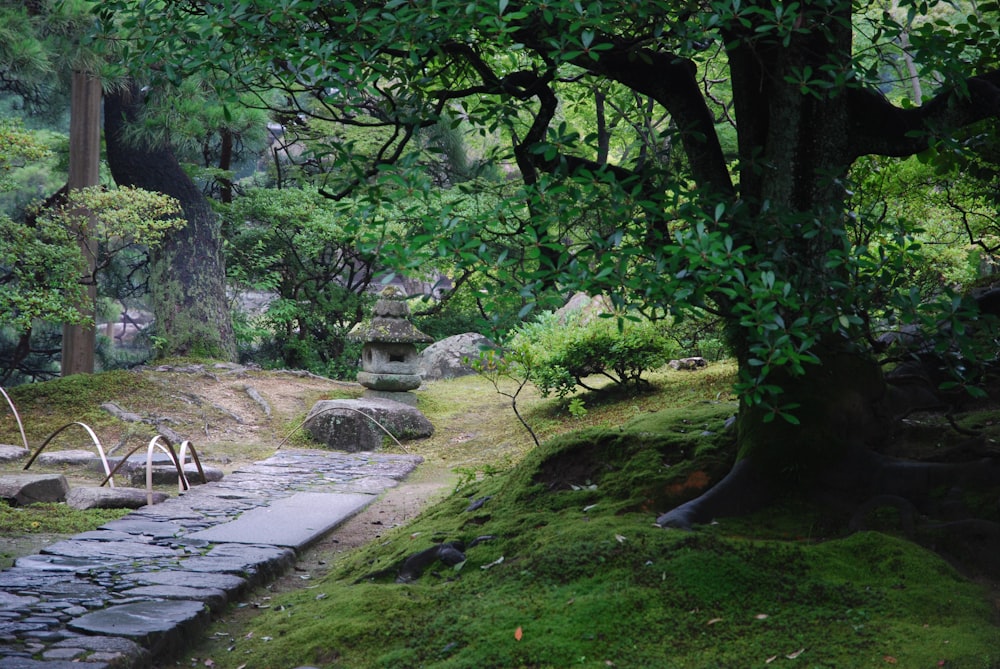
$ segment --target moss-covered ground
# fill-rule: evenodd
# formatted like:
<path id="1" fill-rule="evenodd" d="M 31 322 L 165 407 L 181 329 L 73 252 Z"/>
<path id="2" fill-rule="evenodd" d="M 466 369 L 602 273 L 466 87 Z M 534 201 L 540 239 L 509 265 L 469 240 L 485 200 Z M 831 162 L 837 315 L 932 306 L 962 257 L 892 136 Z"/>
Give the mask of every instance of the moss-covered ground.
<path id="1" fill-rule="evenodd" d="M 592 426 L 546 440 L 507 470 L 459 478 L 459 488 L 412 523 L 347 556 L 322 581 L 269 599 L 268 608 L 251 622 L 248 632 L 210 660 L 216 668 L 275 669 L 288 667 L 483 668 L 603 667 L 696 668 L 789 666 L 843 668 L 888 667 L 1000 668 L 1000 635 L 996 605 L 986 587 L 968 579 L 938 555 L 890 532 L 847 532 L 845 517 L 799 503 L 780 505 L 750 518 L 727 520 L 690 532 L 660 530 L 652 524 L 657 512 L 700 491 L 726 471 L 733 456 L 733 441 L 724 424 L 735 406 L 704 387 L 673 388 L 672 408 L 651 412 L 641 399 L 588 399 L 596 415 L 604 401 L 614 416 L 632 415 L 619 424 L 588 414 Z M 464 542 L 466 561 L 452 567 L 436 561 L 411 583 L 396 582 L 400 566 L 407 557 L 442 542 Z M 539 404 L 530 415 L 536 420 L 554 416 L 558 407 Z"/>
<path id="2" fill-rule="evenodd" d="M 544 443 L 536 449 L 511 413 L 509 403 L 480 378 L 434 383 L 420 392 L 420 406 L 439 430 L 432 439 L 406 445 L 426 458 L 424 479 L 443 471 L 452 491 L 404 526 L 385 531 L 362 548 L 336 555 L 324 577 L 300 581 L 300 587 L 255 593 L 260 608 L 236 604 L 206 634 L 207 642 L 178 664 L 222 669 L 371 668 L 746 667 L 955 667 L 1000 668 L 1000 599 L 983 571 L 967 570 L 953 549 L 949 561 L 900 535 L 891 509 L 879 510 L 866 526 L 883 531 L 848 532 L 848 515 L 789 501 L 747 518 L 725 519 L 692 532 L 662 530 L 652 525 L 657 514 L 705 489 L 727 471 L 733 459 L 733 440 L 725 422 L 736 410 L 729 392 L 733 367 L 718 364 L 698 373 L 663 372 L 647 393 L 587 393 L 575 407 L 525 391 L 519 406 Z M 113 400 L 129 411 L 171 417 L 205 433 L 205 452 L 223 462 L 271 451 L 300 419 L 312 401 L 340 389 L 321 383 L 309 388 L 278 387 L 264 374 L 239 380 L 289 399 L 253 433 L 212 406 L 248 416 L 254 408 L 208 375 L 109 373 L 15 389 L 32 443 L 68 420 L 88 420 L 109 441 L 130 430 L 96 407 Z M 917 418 L 894 450 L 933 459 L 970 446 L 942 417 Z M 398 568 L 407 557 L 443 542 L 464 542 L 466 561 L 452 567 L 436 561 L 409 583 L 397 583 Z M 1000 420 L 989 406 L 956 418 L 965 429 L 979 431 L 978 445 L 1000 439 Z M 57 513 L 39 513 L 16 531 L 58 531 Z M 966 501 L 998 515 L 996 489 Z M 0 416 L 0 440 L 17 444 L 9 417 Z"/>

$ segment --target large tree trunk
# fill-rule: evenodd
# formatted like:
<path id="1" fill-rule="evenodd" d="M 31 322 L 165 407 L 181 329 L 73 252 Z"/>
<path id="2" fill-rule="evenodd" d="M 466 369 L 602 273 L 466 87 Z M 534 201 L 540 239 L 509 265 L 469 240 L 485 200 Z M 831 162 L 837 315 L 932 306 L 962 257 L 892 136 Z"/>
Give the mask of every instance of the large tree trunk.
<path id="1" fill-rule="evenodd" d="M 169 195 L 180 201 L 187 223 L 185 227 L 170 234 L 162 244 L 153 250 L 150 283 L 151 300 L 158 333 L 166 342 L 159 352 L 164 355 L 198 355 L 231 360 L 235 358 L 235 342 L 227 297 L 220 225 L 207 199 L 182 169 L 169 146 L 155 146 L 147 141 L 125 138 L 125 125 L 139 118 L 143 97 L 137 86 L 133 86 L 108 94 L 105 100 L 105 132 L 108 162 L 113 176 L 118 184 L 135 186 Z"/>
<path id="2" fill-rule="evenodd" d="M 74 71 L 72 77 L 70 138 L 70 156 L 68 186 L 70 191 L 99 185 L 101 86 L 99 79 L 89 72 Z M 84 325 L 63 325 L 61 371 L 63 376 L 81 373 L 93 373 L 95 366 L 95 350 L 96 338 L 95 323 Z M 85 316 L 94 317 L 97 288 L 94 274 L 96 264 L 95 243 L 86 228 L 82 228 L 75 231 L 86 266 L 81 280 L 85 283 L 85 300 L 78 308 Z"/>
<path id="3" fill-rule="evenodd" d="M 740 197 L 752 213 L 734 224 L 733 235 L 759 252 L 801 294 L 822 295 L 824 282 L 847 279 L 826 267 L 827 253 L 843 242 L 845 189 L 842 185 L 851 163 L 848 98 L 844 95 L 818 96 L 804 94 L 792 75 L 806 67 L 818 71 L 834 55 L 849 63 L 851 44 L 849 12 L 841 26 L 827 33 L 797 36 L 788 48 L 749 48 L 733 35 L 730 61 L 741 158 Z M 887 423 L 884 406 L 888 390 L 877 362 L 859 352 L 847 338 L 830 333 L 816 349 L 821 364 L 805 366 L 803 375 L 782 374 L 767 381 L 782 388 L 784 401 L 796 404 L 793 424 L 763 405 L 741 404 L 738 420 L 738 461 L 731 473 L 704 495 L 658 518 L 659 525 L 685 528 L 716 516 L 746 513 L 786 492 L 809 492 L 845 480 L 864 489 L 868 484 L 858 470 L 870 441 L 878 437 Z M 751 366 L 745 331 L 735 318 L 731 330 L 740 366 L 755 375 L 759 368 Z M 819 221 L 824 233 L 806 238 L 798 227 L 802 221 Z M 786 313 L 782 315 L 788 323 L 804 314 Z"/>
<path id="4" fill-rule="evenodd" d="M 854 353 L 826 351 L 822 355 L 823 364 L 807 367 L 804 376 L 776 379 L 784 387 L 784 395 L 799 405 L 793 412 L 799 423 L 793 424 L 779 417 L 768 417 L 769 410 L 759 406 L 741 405 L 736 425 L 739 447 L 736 465 L 726 477 L 703 495 L 659 517 L 657 521 L 661 526 L 687 528 L 723 516 L 741 515 L 755 510 L 783 495 L 822 496 L 827 499 L 862 501 L 884 492 L 880 487 L 884 482 L 871 456 L 871 447 L 887 437 L 891 426 L 889 389 L 876 362 Z"/>

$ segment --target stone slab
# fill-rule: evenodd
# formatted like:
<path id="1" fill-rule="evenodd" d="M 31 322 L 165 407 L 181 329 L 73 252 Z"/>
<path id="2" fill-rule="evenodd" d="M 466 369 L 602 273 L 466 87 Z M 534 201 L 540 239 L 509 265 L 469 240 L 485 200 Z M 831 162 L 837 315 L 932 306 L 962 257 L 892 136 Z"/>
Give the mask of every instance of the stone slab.
<path id="1" fill-rule="evenodd" d="M 195 638 L 196 634 L 208 624 L 210 618 L 208 608 L 203 602 L 183 600 L 153 600 L 113 606 L 81 616 L 70 621 L 68 625 L 70 629 L 88 634 L 105 635 L 130 639 L 148 649 L 151 656 L 161 659 L 172 657 L 174 653 Z"/>
<path id="2" fill-rule="evenodd" d="M 36 660 L 25 657 L 8 656 L 0 658 L 0 669 L 81 669 L 81 667 L 86 667 L 86 669 L 106 669 L 111 666 L 109 663 L 103 662 L 94 663 L 90 662 L 83 664 L 69 660 L 56 661 L 48 660 Z"/>
<path id="3" fill-rule="evenodd" d="M 205 540 L 214 543 L 233 543 L 270 545 L 290 547 L 298 551 L 311 544 L 360 511 L 376 499 L 374 495 L 343 493 L 297 493 L 289 497 L 275 501 L 269 506 L 249 510 L 233 521 L 187 535 L 189 538 Z"/>
<path id="4" fill-rule="evenodd" d="M 33 570 L 43 572 L 85 572 L 107 568 L 112 565 L 128 561 L 126 560 L 109 560 L 96 557 L 73 557 L 57 555 L 50 555 L 34 554 L 18 558 L 15 562 L 15 566 L 23 570 Z"/>
<path id="5" fill-rule="evenodd" d="M 117 562 L 141 559 L 158 559 L 182 556 L 181 551 L 140 541 L 91 541 L 70 539 L 58 542 L 42 549 L 41 554 L 78 559 Z"/>
<path id="6" fill-rule="evenodd" d="M 157 571 L 155 572 L 142 572 L 124 575 L 122 580 L 131 581 L 146 585 L 157 585 L 219 589 L 231 596 L 242 594 L 250 586 L 245 578 L 229 574 L 213 574 L 182 571 Z"/>
<path id="7" fill-rule="evenodd" d="M 177 566 L 182 569 L 195 572 L 233 574 L 246 578 L 254 584 L 261 584 L 265 581 L 275 578 L 293 565 L 295 560 L 295 552 L 289 548 L 270 545 L 262 546 L 243 544 L 218 544 L 205 555 L 182 560 Z"/>
<path id="8" fill-rule="evenodd" d="M 206 603 L 215 613 L 229 602 L 226 592 L 220 589 L 214 588 L 182 586 L 150 585 L 146 586 L 140 586 L 123 591 L 121 595 L 127 597 L 139 597 L 159 599 L 200 601 Z"/>

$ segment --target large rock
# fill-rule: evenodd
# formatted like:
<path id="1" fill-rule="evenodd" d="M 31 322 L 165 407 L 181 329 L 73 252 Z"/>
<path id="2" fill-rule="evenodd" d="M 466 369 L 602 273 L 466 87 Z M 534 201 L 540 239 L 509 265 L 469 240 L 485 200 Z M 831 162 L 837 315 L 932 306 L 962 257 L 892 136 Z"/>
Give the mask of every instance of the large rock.
<path id="1" fill-rule="evenodd" d="M 430 437 L 435 429 L 422 413 L 416 408 L 400 402 L 376 398 L 345 400 L 325 400 L 317 402 L 306 417 L 305 428 L 312 438 L 334 449 L 352 452 L 377 450 L 387 437 L 386 430 L 399 441 Z"/>
<path id="2" fill-rule="evenodd" d="M 578 316 L 580 325 L 588 324 L 601 317 L 602 314 L 610 314 L 615 312 L 613 304 L 606 295 L 591 296 L 578 292 L 569 299 L 564 306 L 556 311 L 556 315 L 561 323 L 565 323 Z"/>
<path id="3" fill-rule="evenodd" d="M 62 474 L 10 474 L 0 476 L 0 499 L 8 500 L 19 506 L 44 502 L 64 502 L 70 487 L 66 479 Z"/>
<path id="4" fill-rule="evenodd" d="M 488 338 L 478 333 L 470 332 L 449 337 L 430 345 L 419 354 L 418 365 L 422 377 L 426 380 L 435 380 L 453 378 L 474 374 L 474 370 L 463 360 L 477 360 L 482 349 L 498 349 L 496 344 Z"/>

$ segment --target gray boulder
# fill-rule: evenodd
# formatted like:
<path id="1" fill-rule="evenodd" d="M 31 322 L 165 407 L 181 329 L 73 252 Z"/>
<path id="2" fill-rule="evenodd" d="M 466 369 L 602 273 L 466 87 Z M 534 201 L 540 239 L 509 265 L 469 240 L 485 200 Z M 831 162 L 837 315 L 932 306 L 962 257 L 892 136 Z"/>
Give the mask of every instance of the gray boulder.
<path id="1" fill-rule="evenodd" d="M 316 403 L 307 416 L 304 427 L 313 439 L 333 449 L 352 452 L 377 450 L 388 437 L 386 431 L 400 441 L 430 437 L 435 430 L 424 415 L 416 408 L 400 402 L 377 398 L 348 400 L 324 400 Z"/>
<path id="2" fill-rule="evenodd" d="M 467 358 L 473 360 L 478 358 L 481 350 L 488 348 L 497 349 L 497 345 L 488 338 L 478 333 L 465 333 L 446 338 L 432 344 L 421 352 L 418 359 L 418 366 L 421 376 L 426 380 L 436 380 L 454 378 L 474 374 L 474 370 L 463 360 Z"/>
<path id="3" fill-rule="evenodd" d="M 69 490 L 68 482 L 62 474 L 9 474 L 0 476 L 0 499 L 8 500 L 19 506 L 45 502 L 60 502 L 64 501 Z"/>

